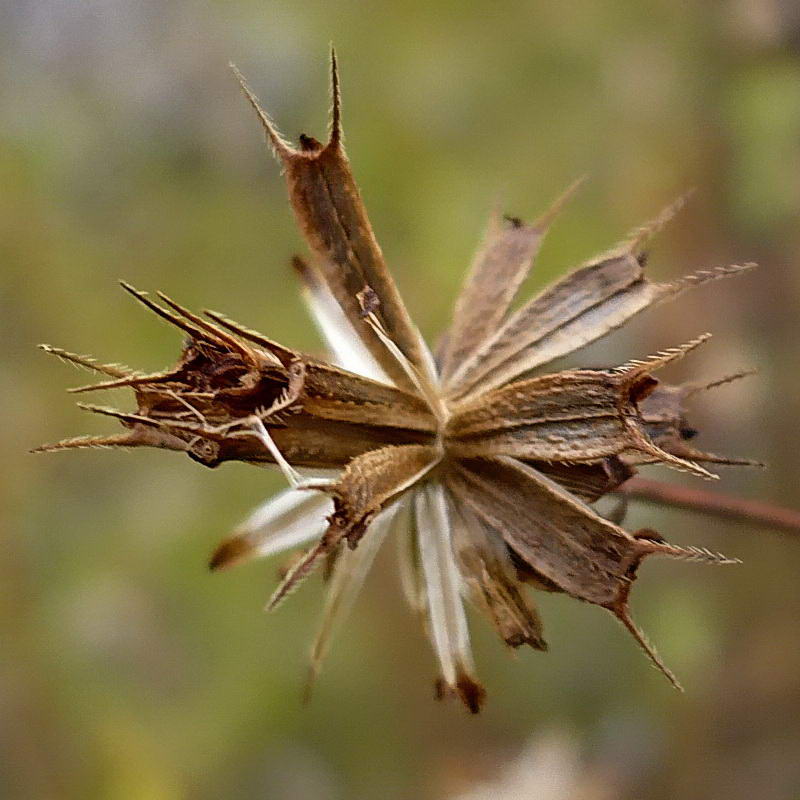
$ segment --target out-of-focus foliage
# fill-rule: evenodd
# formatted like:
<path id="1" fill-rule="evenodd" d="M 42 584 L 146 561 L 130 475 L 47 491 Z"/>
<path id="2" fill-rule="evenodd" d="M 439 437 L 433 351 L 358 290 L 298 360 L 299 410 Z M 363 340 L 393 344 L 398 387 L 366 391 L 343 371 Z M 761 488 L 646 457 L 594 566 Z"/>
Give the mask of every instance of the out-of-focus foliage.
<path id="1" fill-rule="evenodd" d="M 190 305 L 217 307 L 292 346 L 318 347 L 286 264 L 299 245 L 277 170 L 225 64 L 234 58 L 286 133 L 325 131 L 327 42 L 336 42 L 343 74 L 347 146 L 380 240 L 416 319 L 435 336 L 498 193 L 509 212 L 532 218 L 577 174 L 592 178 L 546 242 L 536 284 L 605 246 L 691 185 L 699 190 L 689 209 L 657 240 L 648 269 L 663 279 L 701 266 L 753 259 L 764 264 L 757 276 L 713 285 L 683 302 L 658 309 L 586 354 L 585 364 L 615 363 L 711 330 L 716 338 L 670 374 L 712 377 L 755 364 L 761 375 L 699 398 L 695 419 L 709 448 L 768 460 L 768 473 L 726 472 L 719 488 L 796 505 L 800 275 L 800 15 L 781 0 L 511 2 L 159 2 L 16 0 L 0 8 L 0 296 L 2 447 L 0 598 L 0 796 L 12 798 L 380 798 L 513 797 L 517 785 L 550 797 L 788 799 L 800 792 L 800 543 L 767 531 L 670 512 L 633 508 L 629 525 L 661 527 L 672 540 L 720 549 L 745 561 L 735 569 L 653 562 L 633 598 L 638 617 L 689 690 L 679 696 L 651 669 L 608 615 L 549 596 L 541 600 L 553 651 L 510 658 L 475 619 L 479 671 L 491 690 L 487 711 L 475 720 L 455 705 L 436 705 L 424 688 L 435 662 L 401 601 L 390 546 L 335 648 L 309 708 L 299 705 L 306 650 L 322 595 L 310 584 L 271 618 L 260 613 L 279 565 L 268 561 L 211 577 L 204 567 L 211 545 L 281 481 L 271 473 L 236 464 L 211 472 L 173 454 L 150 452 L 27 456 L 26 448 L 72 433 L 109 430 L 110 420 L 86 419 L 62 391 L 85 377 L 33 350 L 40 340 L 149 369 L 167 365 L 178 349 L 174 332 L 141 312 L 115 285 L 120 277 L 146 289 L 161 288 Z M 536 770 L 570 772 L 548 783 Z"/>

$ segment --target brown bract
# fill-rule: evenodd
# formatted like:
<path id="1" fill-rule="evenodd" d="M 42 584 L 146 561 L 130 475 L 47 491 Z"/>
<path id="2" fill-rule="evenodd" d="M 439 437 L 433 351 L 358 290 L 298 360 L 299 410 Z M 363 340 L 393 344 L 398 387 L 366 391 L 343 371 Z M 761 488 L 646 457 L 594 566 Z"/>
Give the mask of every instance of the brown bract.
<path id="1" fill-rule="evenodd" d="M 721 267 L 662 284 L 645 275 L 643 247 L 683 204 L 681 200 L 615 247 L 514 308 L 514 301 L 553 217 L 575 186 L 532 225 L 513 218 L 493 218 L 455 307 L 452 323 L 433 357 L 406 310 L 373 233 L 342 145 L 338 71 L 332 58 L 333 107 L 330 137 L 325 145 L 305 135 L 294 148 L 279 133 L 237 71 L 243 91 L 260 118 L 267 140 L 284 170 L 292 206 L 311 251 L 311 260 L 293 259 L 306 298 L 333 355 L 330 363 L 280 345 L 214 311 L 199 316 L 162 294 L 159 302 L 125 284 L 132 295 L 187 336 L 177 366 L 161 373 L 143 374 L 46 346 L 47 351 L 106 376 L 106 381 L 74 390 L 84 392 L 127 387 L 133 390 L 137 408 L 131 413 L 89 404 L 83 408 L 118 418 L 126 430 L 114 436 L 68 439 L 40 450 L 147 446 L 179 451 L 210 467 L 232 460 L 279 466 L 291 487 L 259 508 L 211 557 L 214 570 L 286 549 L 306 548 L 287 571 L 268 605 L 273 609 L 321 562 L 331 578 L 322 625 L 312 651 L 312 676 L 317 673 L 333 629 L 354 598 L 382 541 L 389 534 L 400 541 L 405 595 L 422 618 L 439 663 L 438 695 L 457 694 L 473 712 L 479 709 L 485 694 L 475 678 L 462 596 L 483 611 L 506 645 L 548 648 L 529 588 L 561 592 L 612 611 L 669 679 L 678 683 L 631 621 L 627 599 L 640 562 L 651 554 L 726 564 L 733 561 L 702 549 L 670 544 L 651 530 L 631 532 L 599 513 L 593 503 L 626 483 L 641 464 L 661 464 L 711 480 L 706 463 L 752 463 L 704 453 L 688 443 L 695 433 L 686 422 L 685 401 L 705 386 L 661 385 L 655 373 L 707 340 L 707 333 L 682 346 L 608 369 L 547 370 L 550 363 L 609 333 L 646 308 L 706 282 L 744 272 L 753 265 Z"/>

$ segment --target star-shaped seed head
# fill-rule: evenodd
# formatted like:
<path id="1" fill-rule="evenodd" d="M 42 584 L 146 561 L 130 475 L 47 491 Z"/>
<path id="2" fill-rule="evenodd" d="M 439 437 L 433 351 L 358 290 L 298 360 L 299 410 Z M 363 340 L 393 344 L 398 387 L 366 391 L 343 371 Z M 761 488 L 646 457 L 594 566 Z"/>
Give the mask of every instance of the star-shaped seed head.
<path id="1" fill-rule="evenodd" d="M 642 465 L 659 464 L 713 480 L 708 464 L 754 463 L 708 454 L 688 443 L 695 433 L 686 420 L 685 401 L 704 387 L 662 384 L 656 374 L 709 339 L 707 333 L 683 345 L 612 368 L 552 369 L 551 364 L 616 329 L 647 308 L 703 284 L 750 270 L 751 263 L 700 271 L 678 281 L 655 282 L 646 275 L 644 247 L 685 202 L 683 198 L 602 255 L 583 264 L 531 299 L 513 305 L 549 227 L 577 183 L 531 224 L 516 218 L 493 217 L 456 304 L 451 325 L 431 352 L 407 312 L 375 238 L 343 147 L 338 69 L 332 53 L 332 116 L 327 143 L 302 135 L 296 148 L 283 137 L 235 67 L 234 71 L 285 174 L 291 204 L 312 256 L 292 260 L 303 292 L 332 356 L 327 362 L 279 344 L 212 310 L 197 315 L 163 294 L 158 302 L 124 283 L 124 289 L 186 336 L 179 360 L 171 369 L 148 375 L 46 346 L 47 352 L 103 375 L 105 381 L 73 390 L 81 393 L 128 387 L 134 393 L 136 408 L 132 413 L 89 404 L 82 408 L 117 418 L 125 430 L 114 436 L 67 439 L 40 450 L 147 446 L 179 451 L 210 467 L 232 460 L 279 467 L 290 487 L 261 506 L 212 555 L 211 568 L 220 569 L 288 549 L 305 548 L 285 572 L 268 605 L 275 609 L 317 566 L 324 565 L 329 584 L 322 625 L 312 650 L 312 678 L 318 672 L 336 622 L 350 607 L 379 547 L 389 535 L 399 541 L 405 595 L 421 619 L 439 662 L 438 696 L 459 696 L 472 712 L 479 710 L 485 694 L 475 677 L 463 598 L 482 610 L 507 646 L 548 649 L 530 589 L 561 592 L 612 611 L 674 685 L 677 681 L 632 621 L 627 602 L 640 562 L 650 554 L 721 564 L 735 561 L 703 549 L 672 544 L 650 529 L 631 532 L 597 512 L 596 501 L 625 485 Z"/>

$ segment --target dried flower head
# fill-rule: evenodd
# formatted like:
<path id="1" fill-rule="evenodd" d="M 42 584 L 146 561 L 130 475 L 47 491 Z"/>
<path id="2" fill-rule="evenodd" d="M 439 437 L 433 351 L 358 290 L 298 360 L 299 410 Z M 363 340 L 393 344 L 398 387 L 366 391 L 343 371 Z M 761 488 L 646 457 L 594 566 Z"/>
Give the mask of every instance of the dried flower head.
<path id="1" fill-rule="evenodd" d="M 685 401 L 702 387 L 662 385 L 654 374 L 709 339 L 707 333 L 686 344 L 609 369 L 546 370 L 549 364 L 612 331 L 646 308 L 709 282 L 744 272 L 753 265 L 720 267 L 665 284 L 650 280 L 644 269 L 644 245 L 678 210 L 681 200 L 608 252 L 589 261 L 514 310 L 512 304 L 552 220 L 575 186 L 532 224 L 513 218 L 493 219 L 454 309 L 452 324 L 433 355 L 408 314 L 376 242 L 342 145 L 338 72 L 332 56 L 332 125 L 326 145 L 302 134 L 295 148 L 281 136 L 239 73 L 242 89 L 261 120 L 268 142 L 284 170 L 294 213 L 312 251 L 312 260 L 293 260 L 306 299 L 334 357 L 326 362 L 278 344 L 214 311 L 197 315 L 162 294 L 160 304 L 124 283 L 126 291 L 187 335 L 177 366 L 157 374 L 142 374 L 49 347 L 47 351 L 107 376 L 105 382 L 72 390 L 82 392 L 130 386 L 138 408 L 130 413 L 92 405 L 83 408 L 118 418 L 126 430 L 114 436 L 68 439 L 40 450 L 149 446 L 181 451 L 208 467 L 232 460 L 279 466 L 291 486 L 258 508 L 212 555 L 212 570 L 300 546 L 308 546 L 283 577 L 267 606 L 272 610 L 323 562 L 329 585 L 322 625 L 313 647 L 312 674 L 317 673 L 334 625 L 350 606 L 384 538 L 399 539 L 405 591 L 412 608 L 422 616 L 440 667 L 439 694 L 457 694 L 472 712 L 479 710 L 485 694 L 475 677 L 463 598 L 481 608 L 507 646 L 546 649 L 541 622 L 527 588 L 564 593 L 612 611 L 674 686 L 678 682 L 631 620 L 627 599 L 641 561 L 651 554 L 727 565 L 733 560 L 700 548 L 670 543 L 650 529 L 631 532 L 597 512 L 594 502 L 628 482 L 641 464 L 660 464 L 710 479 L 707 463 L 749 463 L 703 452 L 688 443 L 695 433 L 685 421 Z"/>

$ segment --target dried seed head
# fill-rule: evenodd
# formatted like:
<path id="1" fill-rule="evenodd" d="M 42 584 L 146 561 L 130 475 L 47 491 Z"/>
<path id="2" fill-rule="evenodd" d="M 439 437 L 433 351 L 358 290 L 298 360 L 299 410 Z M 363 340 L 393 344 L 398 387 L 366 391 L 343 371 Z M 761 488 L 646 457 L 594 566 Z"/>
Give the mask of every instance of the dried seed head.
<path id="1" fill-rule="evenodd" d="M 575 184 L 533 224 L 497 216 L 491 224 L 434 359 L 405 308 L 374 235 L 343 148 L 339 72 L 335 53 L 331 51 L 331 118 L 327 144 L 303 134 L 295 148 L 280 133 L 237 69 L 231 66 L 284 171 L 291 204 L 312 256 L 292 261 L 313 314 L 337 361 L 337 366 L 279 344 L 215 311 L 198 315 L 160 292 L 160 303 L 125 283 L 125 291 L 187 336 L 175 367 L 148 375 L 44 345 L 43 350 L 108 378 L 79 392 L 129 387 L 137 408 L 129 412 L 87 403 L 81 408 L 117 419 L 126 431 L 115 436 L 68 439 L 38 450 L 152 446 L 181 451 L 208 467 L 232 460 L 278 466 L 292 487 L 257 509 L 213 554 L 209 567 L 217 571 L 258 556 L 307 547 L 288 568 L 267 607 L 276 608 L 321 563 L 330 584 L 320 631 L 312 649 L 309 689 L 320 669 L 335 624 L 352 602 L 385 536 L 401 539 L 404 583 L 411 607 L 421 617 L 439 664 L 438 696 L 458 696 L 471 712 L 479 711 L 486 693 L 475 678 L 462 593 L 484 612 L 506 645 L 547 650 L 541 621 L 526 588 L 562 592 L 612 611 L 675 687 L 680 685 L 630 618 L 628 599 L 640 562 L 650 554 L 726 565 L 736 561 L 701 548 L 673 545 L 650 529 L 632 533 L 597 512 L 594 502 L 625 486 L 642 464 L 659 464 L 714 478 L 700 463 L 752 464 L 703 452 L 687 444 L 695 432 L 686 421 L 685 401 L 700 391 L 740 376 L 705 384 L 665 385 L 654 374 L 707 340 L 709 335 L 613 369 L 546 370 L 550 363 L 609 333 L 652 305 L 718 279 L 748 271 L 751 263 L 702 271 L 670 283 L 656 283 L 645 273 L 645 246 L 686 201 L 682 198 L 603 255 L 589 261 L 511 311 L 549 225 L 579 184 Z M 326 469 L 326 478 L 305 482 L 300 469 Z"/>

